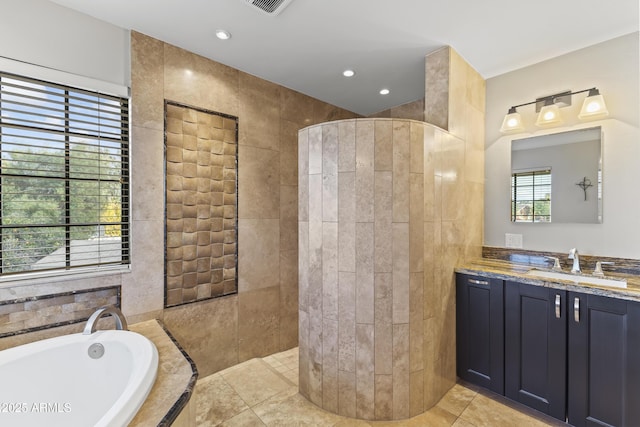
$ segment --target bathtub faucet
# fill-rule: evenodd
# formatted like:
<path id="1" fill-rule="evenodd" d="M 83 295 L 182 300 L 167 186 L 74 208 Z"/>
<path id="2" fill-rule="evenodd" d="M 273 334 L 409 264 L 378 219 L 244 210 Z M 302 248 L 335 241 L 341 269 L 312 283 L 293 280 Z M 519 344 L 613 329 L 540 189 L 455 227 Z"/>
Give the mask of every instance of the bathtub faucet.
<path id="1" fill-rule="evenodd" d="M 106 315 L 111 315 L 115 319 L 116 325 L 116 330 L 128 330 L 128 326 L 125 318 L 123 314 L 117 307 L 113 306 L 105 306 L 96 310 L 91 316 L 88 320 L 83 332 L 84 335 L 89 335 L 96 332 L 97 326 L 97 321 L 102 317 Z"/>

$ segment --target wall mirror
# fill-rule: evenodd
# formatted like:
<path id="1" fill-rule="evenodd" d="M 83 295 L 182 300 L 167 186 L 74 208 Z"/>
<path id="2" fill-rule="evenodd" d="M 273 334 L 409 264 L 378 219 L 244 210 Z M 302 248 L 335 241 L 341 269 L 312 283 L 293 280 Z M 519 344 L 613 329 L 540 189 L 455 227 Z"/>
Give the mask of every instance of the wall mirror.
<path id="1" fill-rule="evenodd" d="M 583 129 L 513 140 L 511 144 L 511 221 L 518 223 L 602 223 L 602 131 L 600 127 Z"/>

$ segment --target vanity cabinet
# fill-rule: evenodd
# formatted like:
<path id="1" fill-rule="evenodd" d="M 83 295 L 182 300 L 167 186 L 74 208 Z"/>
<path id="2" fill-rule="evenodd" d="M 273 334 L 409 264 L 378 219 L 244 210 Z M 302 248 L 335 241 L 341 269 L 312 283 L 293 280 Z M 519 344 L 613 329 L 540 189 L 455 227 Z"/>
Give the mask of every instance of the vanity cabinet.
<path id="1" fill-rule="evenodd" d="M 508 281 L 505 286 L 505 396 L 563 421 L 566 419 L 566 360 L 567 354 L 566 291 Z"/>
<path id="2" fill-rule="evenodd" d="M 477 276 L 458 274 L 456 280 L 456 301 L 457 305 L 456 318 L 457 340 L 457 373 L 460 378 L 491 390 L 497 393 L 504 394 L 504 334 L 503 281 Z"/>
<path id="3" fill-rule="evenodd" d="M 590 294 L 477 276 L 457 274 L 457 301 L 458 377 L 491 390 L 577 427 L 598 426 L 640 426 L 640 302 Z M 504 358 L 498 353 L 503 349 Z"/>
<path id="4" fill-rule="evenodd" d="M 640 426 L 640 303 L 589 294 L 570 292 L 568 298 L 568 422 L 575 426 Z"/>

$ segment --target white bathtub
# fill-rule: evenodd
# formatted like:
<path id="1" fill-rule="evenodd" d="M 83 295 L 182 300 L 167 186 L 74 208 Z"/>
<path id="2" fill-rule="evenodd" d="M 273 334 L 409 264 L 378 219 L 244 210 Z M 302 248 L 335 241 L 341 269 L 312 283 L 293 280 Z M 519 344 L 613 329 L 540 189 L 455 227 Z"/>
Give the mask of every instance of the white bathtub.
<path id="1" fill-rule="evenodd" d="M 107 330 L 88 335 L 78 334 L 66 335 L 0 351 L 0 426 L 77 427 L 104 426 L 114 427 L 127 426 L 146 398 L 156 378 L 158 355 L 155 345 L 144 336 L 128 331 Z M 102 357 L 95 359 L 88 356 L 89 348 L 95 343 L 103 344 L 104 352 Z"/>

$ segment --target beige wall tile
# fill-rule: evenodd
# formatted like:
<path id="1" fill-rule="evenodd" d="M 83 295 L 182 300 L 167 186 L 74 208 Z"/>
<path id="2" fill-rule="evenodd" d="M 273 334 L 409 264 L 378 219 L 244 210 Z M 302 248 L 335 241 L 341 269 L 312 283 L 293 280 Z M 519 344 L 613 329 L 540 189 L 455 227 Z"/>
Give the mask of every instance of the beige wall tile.
<path id="1" fill-rule="evenodd" d="M 410 156 L 410 122 L 406 121 L 396 120 L 393 123 L 393 222 L 409 222 L 409 202 L 410 196 L 409 192 Z"/>
<path id="2" fill-rule="evenodd" d="M 468 131 L 466 127 L 466 114 L 468 106 L 467 92 L 468 76 L 470 70 L 469 66 L 454 49 L 449 49 L 450 53 L 449 73 L 450 77 L 449 84 L 450 95 L 449 102 L 449 125 L 448 129 L 451 134 L 464 139 L 466 138 Z"/>
<path id="3" fill-rule="evenodd" d="M 321 310 L 310 304 L 309 313 L 309 349 L 308 353 L 309 367 L 309 399 L 318 406 L 322 405 L 323 382 L 322 381 L 323 374 L 322 373 L 323 368 L 322 364 L 323 358 L 322 344 L 323 322 Z"/>
<path id="4" fill-rule="evenodd" d="M 356 121 L 352 120 L 346 120 L 338 123 L 339 134 L 338 138 L 339 142 L 338 153 L 338 172 L 355 172 L 356 168 L 356 146 L 355 142 L 356 134 Z"/>
<path id="5" fill-rule="evenodd" d="M 323 153 L 322 146 L 322 126 L 314 126 L 309 128 L 308 129 L 309 162 L 309 167 L 308 171 L 310 175 L 322 173 L 322 157 Z"/>
<path id="6" fill-rule="evenodd" d="M 426 56 L 425 67 L 425 107 L 424 120 L 446 130 L 449 126 L 448 121 L 449 113 L 448 109 L 449 103 L 449 47 L 444 47 Z"/>
<path id="7" fill-rule="evenodd" d="M 356 228 L 355 177 L 355 172 L 339 172 L 338 191 L 338 252 L 339 271 L 356 272 L 356 234 L 355 236 Z"/>
<path id="8" fill-rule="evenodd" d="M 375 123 L 375 136 L 374 140 L 375 148 L 375 158 L 374 167 L 376 171 L 393 171 L 393 120 L 377 120 Z"/>
<path id="9" fill-rule="evenodd" d="M 325 318 L 323 321 L 323 386 L 323 396 L 322 407 L 326 410 L 334 413 L 338 413 L 338 329 L 338 321 Z"/>
<path id="10" fill-rule="evenodd" d="M 298 224 L 299 235 L 298 246 L 298 281 L 299 303 L 299 311 L 308 311 L 308 298 L 309 276 L 309 264 L 310 260 L 309 255 L 309 223 L 300 221 Z"/>
<path id="11" fill-rule="evenodd" d="M 164 313 L 164 323 L 181 345 L 187 352 L 197 365 L 199 374 L 203 377 L 238 363 L 238 296 L 234 295 L 166 309 Z M 211 324 L 217 327 L 211 328 Z"/>
<path id="12" fill-rule="evenodd" d="M 238 149 L 238 219 L 274 219 L 279 217 L 280 210 L 279 155 L 277 151 L 270 150 L 241 145 Z"/>
<path id="13" fill-rule="evenodd" d="M 461 211 L 460 207 L 464 205 L 464 169 L 465 145 L 463 141 L 453 136 L 446 136 L 443 143 L 442 160 L 442 216 L 443 220 L 455 220 L 461 218 Z"/>
<path id="14" fill-rule="evenodd" d="M 280 86 L 246 73 L 238 72 L 239 94 L 239 115 L 242 119 L 242 123 L 239 127 L 239 144 L 279 151 L 280 147 L 280 128 L 281 124 L 280 109 Z"/>
<path id="15" fill-rule="evenodd" d="M 355 373 L 356 341 L 355 343 L 356 324 L 355 313 L 356 287 L 355 283 L 356 277 L 355 273 L 345 272 L 339 272 L 339 285 L 338 294 L 339 298 L 338 305 L 339 312 L 338 317 L 338 366 L 339 370 L 344 372 Z"/>
<path id="16" fill-rule="evenodd" d="M 471 141 L 467 140 L 465 143 L 465 177 L 466 181 L 484 185 L 484 169 L 485 165 L 484 160 L 484 147 L 481 148 L 477 140 L 478 139 L 485 141 L 481 138 L 474 138 L 476 141 Z M 474 124 L 473 128 L 484 134 L 484 126 L 478 126 L 478 124 Z M 478 113 L 472 115 L 472 117 L 478 116 L 483 117 Z"/>
<path id="17" fill-rule="evenodd" d="M 418 415 L 424 412 L 425 409 L 424 404 L 424 370 L 420 370 L 410 373 L 410 405 L 409 412 L 411 417 Z"/>
<path id="18" fill-rule="evenodd" d="M 375 171 L 375 197 L 374 201 L 375 219 L 374 227 L 375 233 L 375 247 L 374 272 L 391 272 L 393 267 L 393 230 L 392 226 L 393 202 L 393 174 L 389 171 Z"/>
<path id="19" fill-rule="evenodd" d="M 374 230 L 373 223 L 356 223 L 356 246 L 358 249 L 356 252 L 356 304 L 355 308 L 356 314 L 356 323 L 363 323 L 374 324 L 374 274 L 373 270 L 374 252 Z"/>
<path id="20" fill-rule="evenodd" d="M 279 286 L 279 258 L 280 250 L 279 243 L 280 239 L 279 220 L 275 219 L 238 219 L 238 289 L 240 293 L 263 288 Z"/>
<path id="21" fill-rule="evenodd" d="M 369 120 L 358 121 L 356 125 L 356 202 L 357 221 L 361 222 L 373 222 L 374 218 L 374 122 Z"/>
<path id="22" fill-rule="evenodd" d="M 381 375 L 375 374 L 375 420 L 389 420 L 393 419 L 393 375 Z"/>
<path id="23" fill-rule="evenodd" d="M 309 184 L 309 188 L 308 192 L 309 198 L 309 222 L 322 222 L 322 174 L 313 174 L 308 176 Z"/>
<path id="24" fill-rule="evenodd" d="M 299 392 L 308 399 L 310 399 L 310 378 L 311 368 L 309 355 L 310 345 L 309 339 L 310 327 L 309 316 L 306 311 L 300 310 L 299 313 L 299 333 L 298 337 L 299 349 L 299 375 L 298 380 L 299 388 Z"/>
<path id="25" fill-rule="evenodd" d="M 323 222 L 322 259 L 322 306 L 323 318 L 338 321 L 338 224 L 334 222 Z"/>
<path id="26" fill-rule="evenodd" d="M 298 346 L 298 302 L 299 298 L 298 291 L 298 251 L 297 250 L 283 251 L 280 252 L 280 296 L 279 349 L 280 351 L 292 348 Z"/>
<path id="27" fill-rule="evenodd" d="M 419 272 L 424 271 L 424 224 L 423 220 L 424 214 L 424 180 L 422 174 L 410 173 L 410 212 L 409 235 L 409 272 Z"/>
<path id="28" fill-rule="evenodd" d="M 408 119 L 420 121 L 424 121 L 424 107 L 425 103 L 424 98 L 415 101 L 400 105 L 391 109 L 391 117 L 398 118 Z"/>
<path id="29" fill-rule="evenodd" d="M 313 122 L 313 98 L 287 88 L 281 87 L 280 90 L 280 115 L 281 119 L 293 122 L 300 128 L 311 125 Z"/>
<path id="30" fill-rule="evenodd" d="M 207 59 L 195 54 L 165 43 L 164 48 L 164 98 L 170 100 L 189 105 L 234 116 L 239 116 L 239 71 L 227 66 Z"/>
<path id="31" fill-rule="evenodd" d="M 393 324 L 409 323 L 409 301 L 410 297 L 409 286 L 409 223 L 393 223 Z"/>
<path id="32" fill-rule="evenodd" d="M 308 130 L 301 130 L 298 134 L 298 216 L 298 221 L 308 221 L 309 197 L 309 180 L 308 168 L 309 157 L 308 134 Z"/>
<path id="33" fill-rule="evenodd" d="M 409 417 L 410 396 L 409 389 L 410 383 L 409 350 L 409 323 L 402 324 L 393 324 L 393 415 L 394 419 L 405 418 Z"/>
<path id="34" fill-rule="evenodd" d="M 279 215 L 280 225 L 280 251 L 286 251 L 297 250 L 298 240 L 298 186 L 280 185 L 280 211 Z"/>
<path id="35" fill-rule="evenodd" d="M 393 327 L 392 318 L 393 288 L 392 273 L 375 273 L 375 373 L 391 375 L 393 372 Z"/>
<path id="36" fill-rule="evenodd" d="M 435 173 L 434 168 L 435 155 L 434 157 L 435 145 L 435 132 L 433 126 L 426 126 L 424 130 L 424 136 L 423 145 L 424 149 L 423 158 L 423 169 L 424 215 L 424 221 L 434 220 L 434 202 L 434 177 Z"/>
<path id="37" fill-rule="evenodd" d="M 424 325 L 423 321 L 424 317 L 424 281 L 423 272 L 418 273 L 411 273 L 410 280 L 410 336 L 410 372 L 415 372 L 423 369 L 424 365 Z"/>
<path id="38" fill-rule="evenodd" d="M 131 96 L 133 101 L 130 106 L 131 114 L 136 126 L 163 131 L 164 127 L 164 49 L 163 42 L 131 30 Z"/>
<path id="39" fill-rule="evenodd" d="M 427 127 L 422 123 L 410 122 L 410 172 L 422 174 L 424 173 L 424 151 L 425 147 L 424 142 L 425 134 Z"/>
<path id="40" fill-rule="evenodd" d="M 131 274 L 123 274 L 120 279 L 122 284 L 122 309 L 126 317 L 159 310 L 163 307 L 164 289 L 164 260 L 163 253 L 157 249 L 164 249 L 164 223 L 161 219 L 154 221 L 133 221 L 131 229 L 131 238 L 135 245 L 135 249 L 131 255 L 132 261 Z"/>
<path id="41" fill-rule="evenodd" d="M 344 416 L 354 418 L 356 417 L 356 377 L 355 372 L 338 371 L 338 414 Z"/>
<path id="42" fill-rule="evenodd" d="M 329 221 L 338 222 L 338 156 L 338 125 L 336 124 L 322 126 L 322 148 L 323 152 L 322 157 L 322 199 L 323 221 Z"/>
<path id="43" fill-rule="evenodd" d="M 279 286 L 275 286 L 238 293 L 238 358 L 240 362 L 256 357 L 263 357 L 274 353 L 280 350 L 279 343 L 280 291 Z"/>
<path id="44" fill-rule="evenodd" d="M 375 399 L 374 349 L 374 324 L 356 324 L 356 331 L 356 417 L 363 419 L 373 419 L 375 415 L 374 411 Z"/>
<path id="45" fill-rule="evenodd" d="M 279 145 L 280 159 L 280 185 L 298 185 L 298 132 L 299 126 L 295 123 L 283 117 L 280 123 L 280 141 Z"/>

